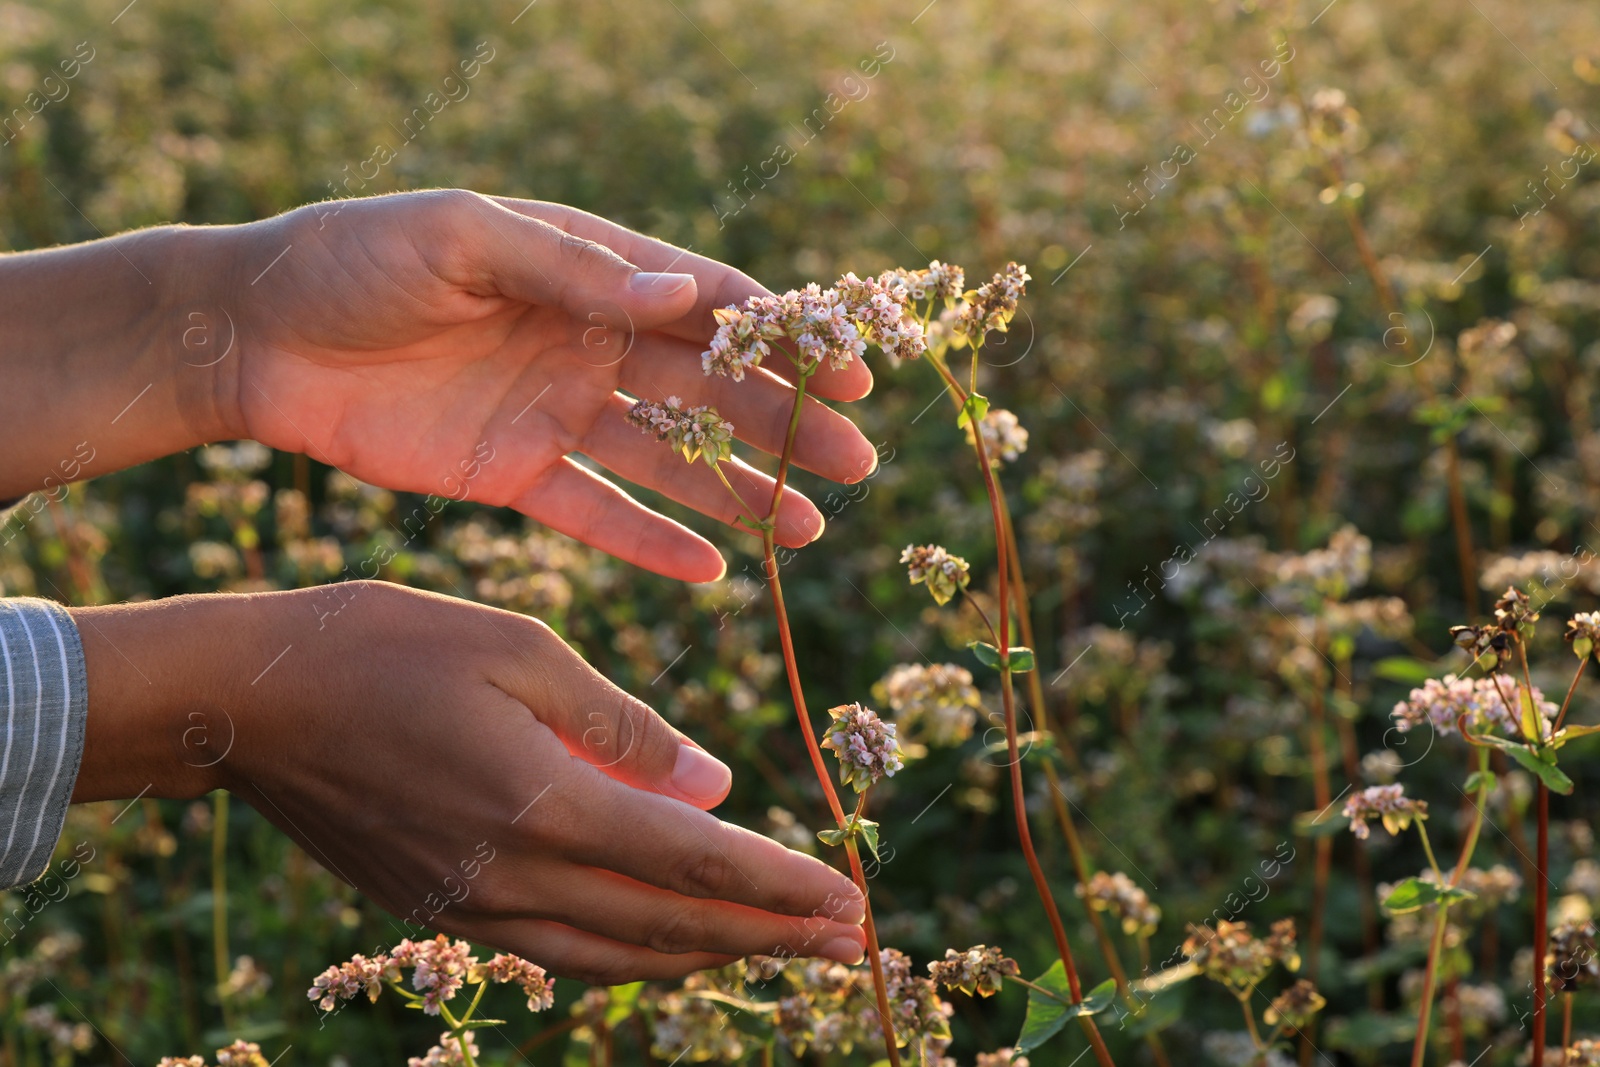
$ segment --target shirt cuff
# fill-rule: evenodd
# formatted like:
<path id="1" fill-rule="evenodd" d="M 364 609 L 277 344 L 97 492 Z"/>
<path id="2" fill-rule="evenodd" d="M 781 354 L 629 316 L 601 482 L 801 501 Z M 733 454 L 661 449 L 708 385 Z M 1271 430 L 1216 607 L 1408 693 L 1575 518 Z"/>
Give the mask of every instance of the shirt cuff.
<path id="1" fill-rule="evenodd" d="M 0 599 L 0 712 L 5 726 L 0 745 L 0 889 L 30 882 L 43 874 L 61 834 L 81 762 L 87 714 L 87 674 L 80 635 L 71 617 L 61 605 L 40 598 Z"/>

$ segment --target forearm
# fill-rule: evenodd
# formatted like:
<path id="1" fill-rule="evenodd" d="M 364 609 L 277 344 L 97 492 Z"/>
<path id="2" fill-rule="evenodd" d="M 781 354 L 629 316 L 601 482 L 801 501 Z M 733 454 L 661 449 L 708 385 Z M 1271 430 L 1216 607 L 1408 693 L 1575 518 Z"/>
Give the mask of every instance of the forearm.
<path id="1" fill-rule="evenodd" d="M 238 357 L 223 293 L 232 282 L 227 250 L 234 228 L 162 227 L 67 247 L 0 256 L 0 500 L 122 468 L 227 436 Z"/>

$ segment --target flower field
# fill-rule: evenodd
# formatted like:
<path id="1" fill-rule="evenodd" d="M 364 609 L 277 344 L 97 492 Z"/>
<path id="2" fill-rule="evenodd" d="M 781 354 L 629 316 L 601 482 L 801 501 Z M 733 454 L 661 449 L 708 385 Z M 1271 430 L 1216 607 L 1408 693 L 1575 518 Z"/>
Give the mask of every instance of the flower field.
<path id="1" fill-rule="evenodd" d="M 735 390 L 755 368 L 791 359 L 801 390 L 818 367 L 864 359 L 877 381 L 847 412 L 877 448 L 877 467 L 849 486 L 791 467 L 798 406 L 781 456 L 750 453 L 717 411 L 667 396 L 635 396 L 627 429 L 723 476 L 735 455 L 778 478 L 771 509 L 724 527 L 641 490 L 643 497 L 712 539 L 729 562 L 724 580 L 691 586 L 646 573 L 503 509 L 375 488 L 306 456 L 225 441 L 150 464 L 33 495 L 0 526 L 0 593 L 82 604 L 385 581 L 533 615 L 735 771 L 721 817 L 831 862 L 868 892 L 868 957 L 858 966 L 766 955 L 676 981 L 590 987 L 499 949 L 434 935 L 505 849 L 473 840 L 410 914 L 390 914 L 284 835 L 242 795 L 77 805 L 45 878 L 0 895 L 0 1061 L 8 1064 L 441 1065 L 847 1064 L 974 1065 L 1599 1064 L 1600 668 L 1600 252 L 1600 23 L 1581 0 L 1103 2 L 734 4 L 725 0 L 595 3 L 40 0 L 0 4 L 0 249 L 28 250 L 165 222 L 235 223 L 395 190 L 456 187 L 567 203 L 740 267 L 781 295 L 722 310 L 703 367 Z M 808 548 L 782 548 L 773 532 L 785 481 L 817 501 L 828 527 Z M 201 718 L 181 743 L 195 764 L 227 758 L 232 724 Z M 199 308 L 173 348 L 211 359 L 215 323 Z M 427 803 L 429 767 L 392 767 Z"/>

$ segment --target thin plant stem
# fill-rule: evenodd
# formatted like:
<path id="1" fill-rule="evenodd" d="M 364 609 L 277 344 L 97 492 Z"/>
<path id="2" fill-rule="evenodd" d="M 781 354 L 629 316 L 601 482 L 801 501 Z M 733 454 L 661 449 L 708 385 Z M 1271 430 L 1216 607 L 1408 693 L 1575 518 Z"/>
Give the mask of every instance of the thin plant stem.
<path id="1" fill-rule="evenodd" d="M 1002 527 L 998 488 L 980 427 L 973 425 L 972 439 L 989 498 L 996 540 L 999 613 L 998 644 L 1001 651 L 1001 686 L 1014 814 L 1022 850 L 1052 931 L 1068 982 L 1074 1005 L 1082 1001 L 1080 983 L 1063 923 L 1050 886 L 1034 848 L 1028 817 L 1017 735 L 1015 696 L 1009 663 L 1009 590 L 1006 543 Z M 1101 1067 L 1112 1067 L 1112 1060 L 1092 1016 L 1079 1015 L 1080 1023 Z M 981 342 L 974 345 L 974 377 Z"/>
<path id="2" fill-rule="evenodd" d="M 1412 1050 L 1411 1067 L 1424 1067 L 1431 1011 L 1438 974 L 1438 964 L 1442 952 L 1448 903 L 1442 901 L 1437 908 L 1421 994 L 1418 1027 Z M 1474 803 L 1475 814 L 1456 864 L 1447 883 L 1451 888 L 1458 884 L 1469 864 L 1481 832 L 1489 790 L 1486 782 L 1481 778 Z M 1443 879 L 1423 823 L 1419 820 L 1417 824 L 1432 870 Z M 1479 748 L 1479 773 L 1484 776 L 1489 766 L 1489 748 Z"/>
<path id="3" fill-rule="evenodd" d="M 1544 961 L 1548 950 L 1548 897 L 1549 787 L 1540 779 L 1537 788 L 1537 822 L 1536 871 L 1534 913 L 1534 999 L 1532 1025 L 1533 1033 L 1531 1067 L 1543 1067 L 1546 1038 L 1546 1010 L 1547 990 Z"/>
<path id="4" fill-rule="evenodd" d="M 233 1025 L 232 1010 L 226 986 L 231 969 L 231 956 L 229 951 L 227 906 L 228 900 L 226 865 L 229 804 L 229 793 L 225 790 L 217 790 L 213 797 L 212 868 L 212 927 L 216 990 L 225 1025 L 230 1031 Z"/>
<path id="5" fill-rule="evenodd" d="M 762 531 L 766 577 L 771 591 L 785 667 L 797 716 L 813 766 L 838 829 L 845 830 L 847 820 L 821 752 L 805 701 L 776 560 L 775 525 L 785 486 L 801 415 L 804 409 L 808 372 L 803 369 L 797 376 L 795 397 L 777 473 L 771 505 Z M 853 879 L 862 896 L 868 960 L 872 971 L 880 1023 L 884 1033 L 886 1057 L 891 1067 L 901 1067 L 865 873 L 853 838 L 846 838 L 846 847 Z"/>
<path id="6" fill-rule="evenodd" d="M 1572 1008 L 1573 996 L 1570 991 L 1564 991 L 1562 995 L 1563 1007 L 1562 1037 L 1563 1063 L 1569 1060 L 1569 1052 L 1571 1044 L 1572 1020 Z"/>
<path id="7" fill-rule="evenodd" d="M 744 513 L 748 506 L 740 495 L 731 484 L 724 473 L 720 462 L 712 465 L 713 470 L 722 484 L 737 503 L 739 509 L 736 513 L 736 519 L 744 520 Z M 752 524 L 756 525 L 755 520 L 751 519 Z"/>
<path id="8" fill-rule="evenodd" d="M 441 1002 L 439 1006 L 441 1016 L 448 1026 L 451 1034 L 456 1040 L 465 1067 L 476 1067 L 475 1061 L 470 1049 L 469 1042 L 470 1032 L 461 1026 L 466 1017 L 460 1020 L 456 1019 L 445 1004 Z"/>
<path id="9" fill-rule="evenodd" d="M 1248 995 L 1237 997 L 1243 1015 L 1247 1025 L 1247 1029 L 1254 1047 L 1258 1051 L 1253 1062 L 1260 1063 L 1264 1058 L 1266 1048 L 1258 1029 L 1253 1013 L 1250 1009 Z"/>
<path id="10" fill-rule="evenodd" d="M 1586 656 L 1582 659 L 1567 693 L 1554 724 L 1552 732 L 1559 731 L 1562 727 L 1579 681 L 1583 675 L 1590 657 Z"/>

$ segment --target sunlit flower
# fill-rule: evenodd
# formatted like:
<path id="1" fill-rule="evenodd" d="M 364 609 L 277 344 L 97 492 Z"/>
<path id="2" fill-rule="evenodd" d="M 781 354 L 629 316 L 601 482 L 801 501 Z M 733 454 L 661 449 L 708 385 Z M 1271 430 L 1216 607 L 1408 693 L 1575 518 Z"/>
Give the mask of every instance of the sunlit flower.
<path id="1" fill-rule="evenodd" d="M 408 1057 L 408 1067 L 466 1067 L 467 1061 L 463 1054 L 459 1039 L 447 1032 L 440 1035 L 439 1043 L 431 1047 L 424 1057 Z M 476 1062 L 479 1052 L 473 1031 L 467 1030 L 464 1035 L 468 1051 Z"/>
<path id="2" fill-rule="evenodd" d="M 980 425 L 983 436 L 986 453 L 992 463 L 998 466 L 1000 461 L 1013 462 L 1027 449 L 1029 434 L 1013 412 L 1005 409 L 992 408 L 986 414 Z M 972 428 L 970 423 L 964 428 L 968 441 L 972 443 Z"/>
<path id="3" fill-rule="evenodd" d="M 1516 703 L 1519 699 L 1519 683 L 1500 674 L 1468 680 L 1451 674 L 1441 679 L 1428 679 L 1422 687 L 1413 689 L 1407 700 L 1397 703 L 1391 714 L 1399 731 L 1405 732 L 1426 723 L 1443 736 L 1455 734 L 1461 721 L 1474 735 L 1497 729 L 1511 736 L 1521 736 L 1521 713 Z M 1553 720 L 1559 709 L 1545 698 L 1536 686 L 1532 693 L 1535 708 L 1544 719 Z"/>
<path id="4" fill-rule="evenodd" d="M 703 405 L 685 409 L 680 398 L 670 396 L 661 402 L 638 400 L 625 416 L 630 423 L 670 444 L 672 450 L 691 462 L 703 456 L 709 466 L 732 457 L 733 425 L 720 417 L 714 409 Z"/>
<path id="5" fill-rule="evenodd" d="M 1126 934 L 1146 937 L 1155 932 L 1161 917 L 1161 909 L 1151 902 L 1147 893 L 1123 873 L 1099 871 L 1092 875 L 1087 884 L 1076 886 L 1077 895 L 1096 911 L 1109 911 L 1120 919 L 1123 930 Z"/>
<path id="6" fill-rule="evenodd" d="M 902 664 L 894 667 L 874 689 L 879 698 L 886 701 L 893 712 L 902 735 L 908 735 L 934 746 L 957 746 L 970 737 L 982 704 L 970 672 L 955 664 Z"/>
<path id="7" fill-rule="evenodd" d="M 1326 1006 L 1326 1001 L 1309 981 L 1301 979 L 1273 999 L 1263 1015 L 1264 1022 L 1275 1027 L 1280 1024 L 1290 1029 L 1301 1029 L 1319 1012 Z"/>
<path id="8" fill-rule="evenodd" d="M 944 961 L 932 961 L 927 965 L 932 982 L 949 989 L 958 989 L 967 994 L 987 997 L 999 992 L 1005 977 L 1018 977 L 1021 971 L 1015 960 L 1005 957 L 998 947 L 978 945 L 961 952 L 947 948 Z"/>
<path id="9" fill-rule="evenodd" d="M 834 752 L 840 761 L 840 779 L 843 784 L 851 785 L 857 792 L 863 792 L 884 777 L 892 777 L 903 765 L 895 724 L 884 723 L 876 712 L 858 703 L 830 708 L 832 722 L 820 746 Z"/>
<path id="10" fill-rule="evenodd" d="M 550 1008 L 553 1004 L 554 980 L 548 977 L 544 969 L 526 960 L 511 954 L 498 953 L 488 963 L 474 964 L 469 971 L 469 980 L 474 982 L 491 981 L 497 983 L 516 983 L 528 998 L 528 1011 L 536 1012 Z"/>
<path id="11" fill-rule="evenodd" d="M 1351 830 L 1358 839 L 1366 839 L 1370 832 L 1366 822 L 1370 819 L 1380 819 L 1386 830 L 1392 835 L 1397 835 L 1410 826 L 1413 820 L 1424 820 L 1427 814 L 1427 802 L 1406 797 L 1403 785 L 1394 784 L 1369 787 L 1351 794 L 1344 805 L 1343 816 L 1351 821 Z"/>
<path id="12" fill-rule="evenodd" d="M 1003 271 L 966 296 L 967 301 L 961 311 L 956 330 L 970 338 L 976 338 L 990 330 L 1005 331 L 1017 309 L 1020 298 L 1025 291 L 1025 283 L 1031 279 L 1025 268 L 1012 261 Z"/>
<path id="13" fill-rule="evenodd" d="M 1274 964 L 1281 962 L 1288 970 L 1297 970 L 1300 962 L 1296 947 L 1296 934 L 1294 920 L 1286 919 L 1274 923 L 1268 937 L 1259 939 L 1252 936 L 1248 923 L 1219 921 L 1215 927 L 1190 925 L 1189 934 L 1182 947 L 1183 955 L 1204 975 L 1239 993 L 1253 989 L 1270 971 Z"/>
<path id="14" fill-rule="evenodd" d="M 942 546 L 930 545 L 923 546 L 909 545 L 903 552 L 899 562 L 908 566 L 908 576 L 911 584 L 926 584 L 936 603 L 943 605 L 955 596 L 956 592 L 966 587 L 970 579 L 969 566 L 963 558 L 950 554 Z"/>

